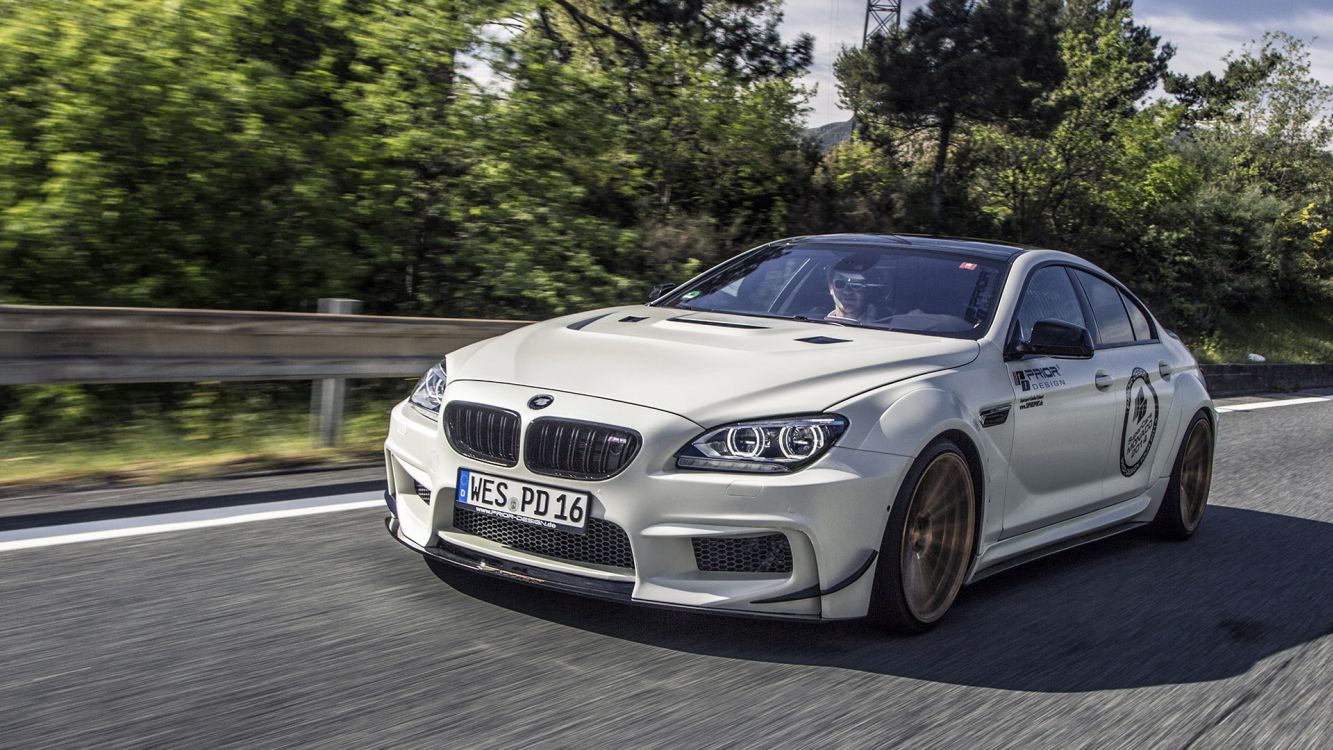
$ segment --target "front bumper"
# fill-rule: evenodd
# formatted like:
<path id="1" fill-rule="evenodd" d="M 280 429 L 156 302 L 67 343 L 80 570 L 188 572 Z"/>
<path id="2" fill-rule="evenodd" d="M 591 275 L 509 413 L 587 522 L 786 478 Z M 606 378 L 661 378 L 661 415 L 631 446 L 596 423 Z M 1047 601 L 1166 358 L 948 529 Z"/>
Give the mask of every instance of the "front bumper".
<path id="1" fill-rule="evenodd" d="M 768 619 L 791 619 L 823 622 L 819 616 L 801 615 L 769 614 L 761 612 L 737 611 L 658 602 L 635 600 L 632 595 L 634 584 L 626 582 L 614 582 L 563 573 L 483 554 L 445 542 L 439 542 L 429 547 L 424 547 L 402 536 L 396 517 L 385 518 L 386 527 L 392 537 L 401 544 L 428 559 L 442 562 L 461 569 L 551 590 L 601 599 L 624 604 L 646 605 L 659 608 Z"/>
<path id="2" fill-rule="evenodd" d="M 839 619 L 863 616 L 867 609 L 875 559 L 890 503 L 910 462 L 908 458 L 836 447 L 812 466 L 793 474 L 766 476 L 676 470 L 673 454 L 703 428 L 679 416 L 648 408 L 571 394 L 557 394 L 556 404 L 540 413 L 631 427 L 643 436 L 643 450 L 623 473 L 604 481 L 559 480 L 530 473 L 523 462 L 512 468 L 489 466 L 456 454 L 450 447 L 439 425 L 404 404 L 395 408 L 386 451 L 390 505 L 396 513 L 395 539 L 424 555 L 455 566 L 557 590 L 652 606 L 798 619 Z M 454 524 L 454 486 L 460 466 L 540 483 L 565 485 L 593 495 L 592 516 L 618 525 L 627 534 L 633 555 L 633 568 L 610 567 L 536 554 L 460 531 Z M 762 535 L 783 534 L 791 547 L 792 570 L 778 573 L 704 571 L 697 565 L 694 540 Z M 446 398 L 496 405 L 520 413 L 524 427 L 536 415 L 524 405 L 541 390 L 501 384 L 461 381 L 448 384 Z"/>

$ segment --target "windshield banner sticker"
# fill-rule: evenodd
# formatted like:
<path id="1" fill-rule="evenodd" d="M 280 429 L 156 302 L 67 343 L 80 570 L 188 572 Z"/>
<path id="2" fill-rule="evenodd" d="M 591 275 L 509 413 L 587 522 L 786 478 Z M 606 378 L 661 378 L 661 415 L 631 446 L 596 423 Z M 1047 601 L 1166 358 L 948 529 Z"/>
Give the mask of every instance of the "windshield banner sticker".
<path id="1" fill-rule="evenodd" d="M 1064 386 L 1066 382 L 1061 375 L 1059 366 L 1047 366 L 1015 371 L 1013 375 L 1014 383 L 1022 392 L 1051 389 Z"/>
<path id="2" fill-rule="evenodd" d="M 1158 419 L 1158 398 L 1146 371 L 1136 367 L 1132 372 L 1127 388 L 1120 466 L 1121 474 L 1128 477 L 1136 473 L 1142 465 L 1152 446 L 1155 436 Z"/>

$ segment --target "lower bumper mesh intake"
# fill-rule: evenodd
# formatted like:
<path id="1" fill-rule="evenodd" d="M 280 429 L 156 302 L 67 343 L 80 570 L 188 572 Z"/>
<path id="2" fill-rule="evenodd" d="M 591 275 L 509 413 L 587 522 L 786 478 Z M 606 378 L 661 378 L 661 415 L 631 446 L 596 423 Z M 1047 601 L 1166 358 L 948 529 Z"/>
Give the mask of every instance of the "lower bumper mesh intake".
<path id="1" fill-rule="evenodd" d="M 520 550 L 565 560 L 629 569 L 635 568 L 627 534 L 621 527 L 603 519 L 589 518 L 583 535 L 540 527 L 491 515 L 455 505 L 453 526 L 460 531 L 478 536 Z"/>
<path id="2" fill-rule="evenodd" d="M 693 537 L 692 541 L 697 566 L 700 571 L 713 572 L 788 573 L 793 570 L 792 554 L 788 538 L 783 534 L 778 533 L 761 536 L 747 537 Z"/>

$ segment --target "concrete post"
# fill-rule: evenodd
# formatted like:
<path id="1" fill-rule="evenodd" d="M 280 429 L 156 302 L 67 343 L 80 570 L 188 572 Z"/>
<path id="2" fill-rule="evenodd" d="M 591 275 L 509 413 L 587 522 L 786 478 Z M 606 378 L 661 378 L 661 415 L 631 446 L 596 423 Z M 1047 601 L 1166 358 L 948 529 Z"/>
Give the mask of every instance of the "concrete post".
<path id="1" fill-rule="evenodd" d="M 346 378 L 327 378 L 312 382 L 312 432 L 317 445 L 321 447 L 332 447 L 339 442 L 345 406 Z M 328 314 L 356 314 L 360 312 L 361 302 L 353 299 L 331 298 L 319 298 L 317 313 Z"/>

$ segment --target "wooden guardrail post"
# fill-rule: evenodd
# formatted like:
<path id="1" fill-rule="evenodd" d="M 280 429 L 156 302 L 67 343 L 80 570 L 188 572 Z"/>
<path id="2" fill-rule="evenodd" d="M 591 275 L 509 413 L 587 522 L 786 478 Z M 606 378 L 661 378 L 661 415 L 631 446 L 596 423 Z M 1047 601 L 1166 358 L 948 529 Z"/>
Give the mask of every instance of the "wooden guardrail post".
<path id="1" fill-rule="evenodd" d="M 330 447 L 337 444 L 340 437 L 345 408 L 346 378 L 325 378 L 312 382 L 312 417 L 313 435 L 317 444 L 322 447 Z M 361 302 L 353 299 L 333 298 L 319 298 L 317 312 L 323 314 L 356 314 L 360 312 Z"/>

